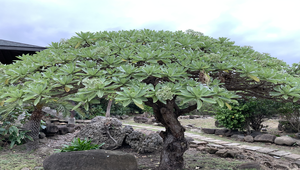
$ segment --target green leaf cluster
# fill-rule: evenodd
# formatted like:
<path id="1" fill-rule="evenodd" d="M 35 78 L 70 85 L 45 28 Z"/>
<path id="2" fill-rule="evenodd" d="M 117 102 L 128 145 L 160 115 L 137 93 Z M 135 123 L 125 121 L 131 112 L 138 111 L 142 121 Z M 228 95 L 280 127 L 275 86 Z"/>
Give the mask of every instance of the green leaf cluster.
<path id="1" fill-rule="evenodd" d="M 102 145 L 103 147 L 104 143 L 100 144 L 91 144 L 91 140 L 87 140 L 86 138 L 82 140 L 79 138 L 74 138 L 70 145 L 63 145 L 65 146 L 61 149 L 56 150 L 56 152 L 66 152 L 77 151 L 92 150 L 99 149 Z"/>
<path id="2" fill-rule="evenodd" d="M 29 131 L 21 130 L 17 127 L 13 125 L 11 125 L 5 128 L 0 126 L 0 137 L 2 136 L 3 139 L 0 138 L 0 140 L 5 140 L 4 136 L 8 136 L 8 141 L 10 141 L 10 148 L 12 149 L 15 144 L 21 144 L 26 138 L 32 141 L 33 141 L 32 137 L 31 137 L 26 134 Z"/>

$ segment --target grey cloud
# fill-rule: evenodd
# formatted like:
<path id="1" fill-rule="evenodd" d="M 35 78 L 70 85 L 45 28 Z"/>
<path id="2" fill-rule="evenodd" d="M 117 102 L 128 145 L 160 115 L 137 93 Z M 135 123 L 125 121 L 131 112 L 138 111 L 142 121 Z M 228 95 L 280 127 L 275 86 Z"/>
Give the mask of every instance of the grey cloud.
<path id="1" fill-rule="evenodd" d="M 240 25 L 240 21 L 229 15 L 223 15 L 217 20 L 212 23 L 215 29 L 209 32 L 209 36 L 218 37 L 228 37 L 231 41 L 235 41 L 236 44 L 242 46 L 246 45 L 249 46 L 253 46 L 253 49 L 257 51 L 262 52 L 268 53 L 272 56 L 284 61 L 289 64 L 296 63 L 300 62 L 300 51 L 298 48 L 298 43 L 294 40 L 300 39 L 300 34 L 282 38 L 278 39 L 267 39 L 247 40 L 247 38 L 256 35 L 260 30 L 249 30 L 242 33 L 235 33 L 234 30 Z M 276 33 L 280 30 L 277 28 L 266 28 L 264 32 L 272 33 Z"/>

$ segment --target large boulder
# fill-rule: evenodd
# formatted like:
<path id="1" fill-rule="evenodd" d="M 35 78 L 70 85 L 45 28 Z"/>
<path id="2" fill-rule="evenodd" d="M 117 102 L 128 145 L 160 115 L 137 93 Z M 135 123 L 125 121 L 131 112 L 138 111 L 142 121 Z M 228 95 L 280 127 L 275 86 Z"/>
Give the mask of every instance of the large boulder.
<path id="1" fill-rule="evenodd" d="M 257 135 L 254 139 L 255 142 L 268 142 L 273 143 L 276 137 L 275 135 L 269 134 L 260 134 L 262 135 Z"/>
<path id="2" fill-rule="evenodd" d="M 116 151 L 100 150 L 90 150 L 86 151 L 82 151 L 66 152 L 57 153 L 53 154 L 49 157 L 44 160 L 43 165 L 44 170 L 122 170 L 137 170 L 137 162 L 134 156 L 126 153 Z"/>
<path id="3" fill-rule="evenodd" d="M 82 139 L 86 138 L 91 139 L 93 144 L 99 144 L 106 143 L 100 148 L 107 149 L 113 149 L 117 148 L 121 146 L 125 138 L 126 134 L 122 128 L 122 122 L 121 122 L 116 118 L 107 118 L 103 117 L 101 118 L 99 117 L 98 119 L 89 124 L 82 128 L 80 132 L 75 136 L 81 139 Z"/>
<path id="4" fill-rule="evenodd" d="M 159 151 L 162 149 L 163 140 L 158 133 L 152 132 L 154 131 L 144 130 L 142 129 L 138 131 L 134 131 L 126 136 L 125 141 L 125 143 L 129 145 L 132 148 L 140 153 L 149 153 Z"/>
<path id="5" fill-rule="evenodd" d="M 296 140 L 290 137 L 286 136 L 281 136 L 283 137 L 276 137 L 276 139 L 274 141 L 275 144 L 280 145 L 286 145 L 290 146 L 296 143 Z"/>
<path id="6" fill-rule="evenodd" d="M 141 143 L 138 149 L 138 152 L 141 153 L 149 153 L 159 151 L 162 149 L 163 140 L 159 134 L 157 133 L 151 133 L 150 135 L 146 136 L 144 140 Z"/>

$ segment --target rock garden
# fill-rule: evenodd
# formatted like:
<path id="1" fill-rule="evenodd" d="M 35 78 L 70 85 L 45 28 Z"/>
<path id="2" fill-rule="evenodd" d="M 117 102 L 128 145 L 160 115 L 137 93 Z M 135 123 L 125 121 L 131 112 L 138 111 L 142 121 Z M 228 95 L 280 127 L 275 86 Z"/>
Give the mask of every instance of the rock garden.
<path id="1" fill-rule="evenodd" d="M 101 154 L 112 155 L 116 155 L 113 160 L 117 159 L 124 160 L 120 157 L 128 157 L 124 153 L 135 156 L 132 158 L 124 158 L 131 160 L 132 165 L 126 164 L 120 164 L 129 167 L 136 167 L 139 169 L 154 169 L 158 166 L 159 156 L 163 141 L 159 134 L 159 131 L 152 127 L 161 127 L 153 118 L 149 118 L 142 116 L 137 116 L 122 118 L 107 118 L 102 116 L 98 116 L 90 120 L 77 120 L 74 123 L 57 118 L 47 119 L 46 128 L 40 132 L 40 141 L 41 147 L 34 152 L 40 159 L 36 160 L 35 168 L 55 169 L 60 168 L 65 169 L 63 160 L 73 161 L 77 162 L 76 166 L 85 166 L 92 169 L 86 165 L 86 161 L 78 163 L 80 159 L 73 154 L 72 159 L 64 159 L 71 156 L 67 154 L 61 154 L 54 158 L 54 149 L 60 149 L 65 145 L 69 145 L 74 138 L 86 139 L 90 139 L 93 144 L 99 144 L 104 143 L 99 152 L 108 151 Z M 190 148 L 185 154 L 185 158 L 187 162 L 186 169 L 214 169 L 213 165 L 221 167 L 225 165 L 230 169 L 238 168 L 243 169 L 242 167 L 262 169 L 297 169 L 300 165 L 299 161 L 291 159 L 280 159 L 275 156 L 273 156 L 252 150 L 240 148 L 235 146 L 224 146 L 204 141 L 200 142 L 196 139 L 192 137 L 187 137 L 190 144 Z M 258 132 L 247 135 L 237 131 L 231 131 L 227 129 L 215 127 L 214 119 L 209 116 L 190 115 L 180 117 L 179 119 L 188 131 L 196 134 L 214 136 L 224 139 L 229 139 L 233 142 L 255 143 L 266 144 L 268 146 L 276 144 L 285 148 L 290 148 L 298 150 L 297 143 L 297 139 L 285 136 L 280 137 L 264 132 Z M 22 145 L 15 147 L 14 151 L 4 150 L 3 153 L 8 156 L 13 151 L 26 155 L 26 151 L 22 151 Z M 198 126 L 192 122 L 200 124 L 204 122 L 211 122 L 208 128 Z M 145 125 L 144 128 L 138 128 L 134 125 Z M 92 152 L 85 157 L 94 157 Z M 122 151 L 116 154 L 112 151 Z M 78 157 L 83 156 L 79 153 Z M 97 152 L 96 155 L 102 155 Z M 228 162 L 234 162 L 229 165 Z M 69 166 L 71 169 L 75 167 Z M 98 162 L 103 165 L 103 162 Z M 94 166 L 99 166 L 95 163 Z M 283 150 L 288 151 L 288 149 Z"/>

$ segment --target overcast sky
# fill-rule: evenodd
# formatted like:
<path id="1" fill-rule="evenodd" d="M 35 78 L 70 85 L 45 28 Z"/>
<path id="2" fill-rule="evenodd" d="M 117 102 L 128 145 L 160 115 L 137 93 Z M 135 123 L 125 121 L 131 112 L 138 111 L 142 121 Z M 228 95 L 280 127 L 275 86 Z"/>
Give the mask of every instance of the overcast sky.
<path id="1" fill-rule="evenodd" d="M 171 31 L 192 29 L 203 33 L 214 38 L 221 37 L 228 37 L 238 45 L 244 46 L 245 45 L 253 46 L 256 51 L 270 53 L 272 57 L 280 59 L 290 64 L 300 62 L 300 12 L 299 8 L 300 4 L 300 0 L 180 0 L 82 0 L 0 0 L 0 39 L 14 41 L 41 46 L 46 46 L 52 42 L 58 42 L 62 38 L 69 38 L 75 35 L 75 32 L 86 31 L 96 32 L 105 30 L 112 31 L 138 29 L 170 30 Z"/>

